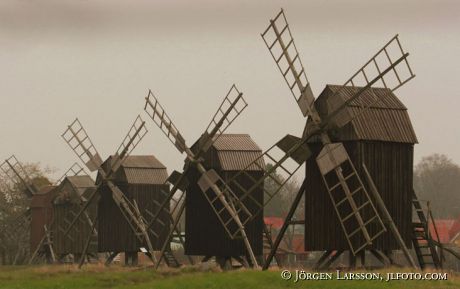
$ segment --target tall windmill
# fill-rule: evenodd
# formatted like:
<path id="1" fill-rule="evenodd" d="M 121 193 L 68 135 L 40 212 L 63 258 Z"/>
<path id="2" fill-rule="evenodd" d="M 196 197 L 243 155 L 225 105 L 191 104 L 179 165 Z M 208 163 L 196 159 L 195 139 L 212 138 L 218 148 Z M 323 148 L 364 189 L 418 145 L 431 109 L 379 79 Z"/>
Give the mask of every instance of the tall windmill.
<path id="1" fill-rule="evenodd" d="M 338 99 L 331 96 L 328 108 L 328 118 L 322 118 L 314 105 L 315 98 L 308 80 L 283 10 L 281 10 L 262 34 L 263 39 L 297 103 L 304 117 L 309 117 L 302 138 L 287 135 L 266 151 L 261 157 L 273 162 L 273 166 L 265 170 L 264 178 L 254 182 L 253 188 L 268 177 L 276 183 L 276 189 L 270 191 L 265 190 L 264 204 L 252 199 L 258 209 L 250 215 L 257 215 L 301 166 L 311 157 L 312 153 L 306 142 L 313 137 L 318 138 L 322 144 L 322 149 L 315 160 L 329 195 L 344 236 L 353 255 L 357 254 L 372 244 L 374 240 L 386 231 L 387 218 L 382 219 L 342 143 L 331 141 L 330 133 L 333 129 L 342 127 L 363 113 L 377 103 L 384 100 L 376 95 L 371 88 L 379 85 L 393 92 L 415 76 L 412 71 L 407 60 L 409 54 L 404 51 L 396 35 L 340 87 L 334 92 L 337 94 L 351 87 L 353 91 L 345 103 L 334 101 Z M 296 223 L 291 219 L 305 191 L 306 181 L 304 180 L 295 198 L 270 254 L 264 265 L 265 270 L 269 265 L 289 224 Z M 343 109 L 351 102 L 359 103 L 359 109 L 351 111 Z M 278 169 L 287 176 L 282 180 L 278 180 L 274 174 Z M 251 199 L 252 188 L 239 200 Z M 388 227 L 397 238 L 399 234 L 394 226 Z M 237 182 L 235 177 L 228 185 Z M 405 248 L 406 257 L 412 260 Z M 405 247 L 404 243 L 400 242 L 401 246 Z"/>
<path id="2" fill-rule="evenodd" d="M 135 200 L 129 200 L 117 186 L 113 182 L 111 178 L 124 162 L 129 155 L 147 133 L 145 126 L 145 122 L 138 116 L 135 120 L 128 133 L 123 140 L 121 144 L 109 162 L 104 165 L 100 156 L 88 135 L 78 119 L 75 119 L 68 127 L 62 135 L 63 138 L 82 162 L 84 163 L 91 172 L 97 171 L 101 180 L 96 189 L 88 198 L 86 202 L 69 226 L 65 232 L 69 232 L 82 214 L 97 197 L 101 192 L 102 186 L 107 186 L 111 193 L 111 197 L 132 230 L 136 237 L 146 248 L 148 254 L 154 258 L 154 251 L 144 217 L 142 215 Z M 88 239 L 85 250 L 87 249 L 90 241 L 91 235 Z M 97 223 L 97 218 L 93 223 L 93 230 Z M 87 254 L 84 251 L 83 255 Z"/>
<path id="3" fill-rule="evenodd" d="M 159 213 L 165 209 L 167 202 L 173 201 L 173 207 L 171 211 L 172 218 L 169 230 L 169 236 L 163 246 L 160 258 L 157 263 L 158 267 L 171 240 L 185 207 L 184 197 L 189 185 L 188 176 L 193 166 L 201 175 L 198 184 L 225 231 L 231 239 L 242 237 L 246 250 L 252 264 L 257 267 L 257 262 L 243 224 L 250 218 L 249 211 L 242 202 L 236 202 L 237 198 L 230 188 L 226 187 L 219 175 L 213 169 L 209 170 L 204 166 L 202 156 L 225 131 L 248 105 L 234 84 L 228 92 L 205 131 L 198 140 L 192 150 L 187 146 L 185 140 L 151 91 L 146 98 L 145 110 L 150 117 L 180 152 L 186 154 L 184 169 L 182 173 L 174 171 L 168 179 L 174 185 L 166 201 L 159 205 L 156 215 L 152 216 L 149 226 L 157 222 Z M 179 197 L 175 199 L 173 197 L 179 190 Z M 225 187 L 225 192 L 220 189 L 221 185 Z"/>

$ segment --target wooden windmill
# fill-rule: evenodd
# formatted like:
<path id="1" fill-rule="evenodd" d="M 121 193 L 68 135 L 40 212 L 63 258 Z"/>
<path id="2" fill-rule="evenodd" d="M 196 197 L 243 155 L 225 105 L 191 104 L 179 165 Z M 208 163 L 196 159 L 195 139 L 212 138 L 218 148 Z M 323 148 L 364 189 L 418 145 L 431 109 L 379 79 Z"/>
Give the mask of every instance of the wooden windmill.
<path id="1" fill-rule="evenodd" d="M 43 227 L 45 233 L 41 235 L 38 233 L 32 234 L 41 236 L 37 245 L 32 247 L 33 251 L 29 261 L 29 265 L 36 261 L 37 257 L 43 256 L 44 247 L 46 253 L 51 256 L 51 262 L 62 261 L 66 254 L 78 255 L 78 251 L 73 251 L 63 254 L 60 244 L 67 243 L 71 246 L 75 246 L 75 240 L 69 235 L 64 234 L 64 227 L 72 221 L 76 213 L 75 208 L 65 207 L 58 210 L 54 204 L 55 199 L 62 193 L 62 187 L 68 178 L 89 177 L 85 171 L 78 163 L 74 163 L 53 185 L 45 188 L 34 197 L 32 203 L 33 213 L 36 209 L 37 213 L 32 214 L 32 220 L 37 219 L 46 223 Z M 82 220 L 81 227 L 91 227 L 94 216 L 86 215 L 84 220 Z M 36 231 L 41 232 L 37 227 L 40 228 L 42 224 L 34 225 L 33 221 L 34 228 L 32 228 L 32 232 Z M 82 232 L 77 228 L 71 231 L 74 234 L 81 234 Z M 35 214 L 39 217 L 34 217 Z"/>
<path id="2" fill-rule="evenodd" d="M 95 227 L 92 231 L 94 221 L 97 215 L 97 207 L 94 205 L 88 210 L 84 212 L 84 216 L 66 236 L 64 234 L 68 225 L 86 202 L 86 198 L 95 190 L 95 184 L 93 179 L 86 173 L 78 174 L 73 173 L 69 175 L 65 175 L 58 181 L 57 186 L 54 190 L 52 199 L 53 213 L 53 222 L 51 227 L 53 234 L 53 249 L 60 260 L 67 256 L 72 255 L 74 262 L 82 261 L 86 258 L 97 257 L 97 231 Z M 88 235 L 92 235 L 92 246 L 87 251 L 87 256 L 82 255 Z"/>
<path id="3" fill-rule="evenodd" d="M 53 246 L 52 233 L 51 228 L 54 223 L 53 211 L 52 206 L 52 201 L 54 190 L 61 180 L 68 176 L 75 176 L 84 172 L 82 168 L 77 163 L 73 164 L 55 184 L 51 186 L 44 186 L 39 189 L 32 179 L 30 175 L 21 164 L 14 155 L 9 158 L 0 166 L 5 175 L 9 177 L 27 196 L 29 203 L 29 208 L 17 218 L 14 226 L 16 231 L 21 227 L 26 227 L 30 232 L 30 242 L 31 256 L 29 263 L 33 262 L 36 257 L 40 255 L 44 256 L 48 262 L 55 262 L 56 258 Z M 63 221 L 69 222 L 72 220 L 70 215 L 66 214 Z"/>
<path id="4" fill-rule="evenodd" d="M 30 231 L 30 249 L 31 251 L 38 247 L 43 236 L 45 236 L 51 222 L 51 215 L 48 215 L 49 211 L 45 209 L 32 209 L 34 200 L 38 196 L 45 194 L 53 187 L 47 186 L 40 188 L 35 184 L 27 171 L 14 155 L 12 155 L 1 164 L 0 167 L 4 174 L 15 184 L 17 188 L 25 194 L 28 202 L 28 206 L 25 212 L 24 212 L 16 219 L 14 231 L 19 231 L 23 228 Z M 51 246 L 51 245 L 39 249 L 41 252 L 46 255 L 48 261 L 55 261 Z"/>
<path id="5" fill-rule="evenodd" d="M 187 146 L 185 140 L 151 91 L 146 98 L 145 110 L 150 117 L 180 152 L 186 154 L 184 169 L 182 173 L 175 171 L 171 174 L 168 180 L 173 186 L 168 197 L 164 203 L 158 205 L 157 214 L 152 216 L 149 226 L 157 223 L 159 213 L 166 209 L 167 201 L 173 202 L 171 213 L 172 217 L 169 223 L 169 236 L 163 246 L 160 258 L 157 263 L 157 268 L 162 260 L 168 258 L 164 254 L 168 248 L 185 207 L 184 197 L 190 186 L 190 182 L 193 178 L 190 174 L 194 171 L 201 176 L 197 183 L 226 233 L 232 239 L 240 238 L 244 243 L 246 254 L 254 267 L 258 266 L 250 241 L 246 233 L 244 225 L 250 217 L 249 211 L 245 206 L 244 202 L 237 202 L 237 197 L 230 188 L 226 187 L 222 179 L 215 170 L 206 168 L 204 163 L 203 156 L 228 127 L 242 112 L 246 108 L 247 104 L 243 97 L 234 84 L 227 94 L 205 131 L 191 149 Z M 226 191 L 221 190 L 218 186 L 224 186 Z M 177 191 L 179 196 L 174 198 Z"/>
<path id="6" fill-rule="evenodd" d="M 334 91 L 334 96 L 346 90 L 349 94 L 345 102 L 332 95 L 327 103 L 327 117 L 320 114 L 314 104 L 315 98 L 308 80 L 283 10 L 281 10 L 262 34 L 263 39 L 297 103 L 304 117 L 309 117 L 302 138 L 289 135 L 284 137 L 264 153 L 263 157 L 274 164 L 266 171 L 263 179 L 270 178 L 277 184 L 277 189 L 265 192 L 264 204 L 252 199 L 259 209 L 250 215 L 257 215 L 290 178 L 313 154 L 307 142 L 316 137 L 322 145 L 314 161 L 320 173 L 320 179 L 326 188 L 329 198 L 350 252 L 354 256 L 371 246 L 375 240 L 389 229 L 396 239 L 411 265 L 415 265 L 396 227 L 388 214 L 383 213 L 382 218 L 380 212 L 387 212 L 384 203 L 375 198 L 371 199 L 368 192 L 347 151 L 341 142 L 334 142 L 330 139 L 334 130 L 344 126 L 376 104 L 385 101 L 385 97 L 376 94 L 373 88 L 381 86 L 392 93 L 415 76 L 412 71 L 407 60 L 409 54 L 404 51 L 396 35 L 348 80 Z M 291 219 L 306 189 L 307 180 L 304 180 L 297 194 L 271 251 L 264 265 L 265 270 L 274 256 L 288 225 L 298 222 Z M 286 177 L 279 181 L 274 174 L 277 170 L 285 173 Z M 358 104 L 355 110 L 344 109 L 352 102 Z M 251 189 L 240 200 L 251 199 Z M 372 196 L 379 195 L 375 190 L 371 190 Z M 229 186 L 237 180 L 229 181 Z M 254 182 L 254 187 L 261 181 Z M 366 175 L 368 182 L 372 180 Z"/>
<path id="7" fill-rule="evenodd" d="M 69 232 L 84 212 L 90 205 L 101 197 L 102 191 L 100 190 L 107 188 L 110 193 L 110 197 L 129 226 L 135 236 L 146 250 L 148 255 L 154 259 L 154 250 L 146 223 L 135 200 L 128 199 L 120 188 L 114 183 L 113 178 L 118 169 L 122 166 L 129 155 L 146 134 L 145 122 L 138 116 L 131 127 L 115 154 L 110 157 L 108 161 L 104 163 L 88 135 L 78 119 L 72 122 L 62 135 L 63 138 L 82 162 L 86 165 L 89 170 L 98 172 L 98 180 L 96 189 L 88 198 L 86 202 L 69 226 L 66 231 Z M 86 255 L 86 251 L 90 243 L 90 236 L 87 241 L 83 255 Z M 97 223 L 97 217 L 93 224 L 93 230 Z M 115 256 L 118 252 L 112 252 Z"/>

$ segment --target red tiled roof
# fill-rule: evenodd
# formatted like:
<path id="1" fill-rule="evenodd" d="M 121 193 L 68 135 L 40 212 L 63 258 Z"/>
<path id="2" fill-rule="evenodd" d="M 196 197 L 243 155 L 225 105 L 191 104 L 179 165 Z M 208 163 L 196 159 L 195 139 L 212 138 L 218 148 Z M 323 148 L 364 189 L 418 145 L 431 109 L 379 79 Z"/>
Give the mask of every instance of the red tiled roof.
<path id="1" fill-rule="evenodd" d="M 456 221 L 457 220 L 449 219 L 437 219 L 436 221 L 435 219 L 436 228 L 439 235 L 439 239 L 438 241 L 442 243 L 450 243 L 451 238 L 455 236 L 450 234 L 451 230 L 451 229 Z M 436 232 L 435 232 L 432 221 L 429 224 L 429 228 L 431 235 L 433 239 L 437 240 Z"/>
<path id="2" fill-rule="evenodd" d="M 450 241 L 454 241 L 453 239 L 457 237 L 460 233 L 460 216 L 455 220 L 454 224 L 451 227 L 449 231 L 450 239 Z"/>
<path id="3" fill-rule="evenodd" d="M 282 226 L 284 222 L 284 219 L 279 217 L 264 217 L 264 221 L 268 228 L 272 227 L 274 229 L 280 229 Z"/>

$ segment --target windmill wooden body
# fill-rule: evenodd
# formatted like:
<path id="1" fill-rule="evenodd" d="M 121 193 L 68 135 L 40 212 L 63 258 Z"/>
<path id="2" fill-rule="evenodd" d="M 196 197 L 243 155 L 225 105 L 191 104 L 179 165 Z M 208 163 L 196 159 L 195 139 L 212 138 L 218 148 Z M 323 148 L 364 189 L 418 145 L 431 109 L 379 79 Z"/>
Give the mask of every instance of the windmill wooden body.
<path id="1" fill-rule="evenodd" d="M 155 213 L 154 203 L 160 203 L 164 201 L 165 194 L 161 192 L 169 192 L 169 185 L 165 184 L 168 176 L 166 168 L 155 156 L 151 155 L 135 156 L 129 155 L 112 177 L 113 183 L 122 191 L 126 198 L 136 202 L 140 212 L 144 212 L 144 214 L 151 214 Z M 118 207 L 110 196 L 110 189 L 104 185 L 100 188 L 101 192 L 101 198 L 98 204 L 99 220 L 98 228 L 99 238 L 99 252 L 124 252 L 126 264 L 137 264 L 137 254 L 145 244 L 138 239 L 124 218 Z M 159 251 L 165 240 L 167 234 L 154 235 L 152 232 L 158 229 L 153 226 L 149 232 L 149 236 L 152 247 L 155 251 Z M 161 221 L 166 223 L 169 215 L 165 210 L 159 218 Z M 101 167 L 105 167 L 112 160 L 111 156 Z M 98 182 L 100 182 L 100 176 L 98 176 Z"/>
<path id="2" fill-rule="evenodd" d="M 174 171 L 168 179 L 173 186 L 167 198 L 172 204 L 171 213 L 173 217 L 168 224 L 168 237 L 162 248 L 161 254 L 156 266 L 164 259 L 168 264 L 169 257 L 166 253 L 171 241 L 176 237 L 182 238 L 177 230 L 177 226 L 185 208 L 186 202 L 184 202 L 186 192 L 193 186 L 198 185 L 202 195 L 207 202 L 209 207 L 213 212 L 221 227 L 230 239 L 241 239 L 244 245 L 245 252 L 244 256 L 237 256 L 248 265 L 257 267 L 258 263 L 246 230 L 245 225 L 250 217 L 249 211 L 243 202 L 237 201 L 238 197 L 213 168 L 206 167 L 204 156 L 216 141 L 248 105 L 237 88 L 233 84 L 205 131 L 191 149 L 187 146 L 184 138 L 151 91 L 146 98 L 145 110 L 149 116 L 181 153 L 186 153 L 184 169 L 182 173 Z M 158 214 L 163 210 L 168 210 L 166 201 L 158 205 L 157 214 L 152 217 L 149 222 L 149 227 L 158 223 Z M 254 192 L 251 196 L 256 195 Z"/>
<path id="3" fill-rule="evenodd" d="M 372 88 L 363 95 L 363 99 L 369 100 L 377 96 L 383 100 L 374 104 L 343 127 L 330 131 L 331 139 L 335 142 L 342 142 L 358 174 L 362 176 L 366 175 L 363 164 L 367 167 L 383 201 L 407 247 L 411 247 L 413 229 L 412 224 L 412 212 L 413 160 L 414 144 L 418 142 L 407 111 L 408 110 L 391 90 L 383 88 Z M 315 160 L 322 147 L 319 138 L 312 137 L 308 142 L 313 154 L 306 164 L 306 184 L 305 207 L 305 227 L 314 234 L 305 234 L 305 248 L 311 251 L 343 251 L 348 250 L 348 245 L 337 218 L 330 213 L 335 210 L 329 199 L 328 192 L 323 182 L 317 182 L 322 177 Z M 335 94 L 341 86 L 327 85 L 315 102 L 315 106 L 322 119 L 328 116 L 328 102 L 345 103 L 359 88 L 348 87 Z M 365 249 L 367 250 L 379 250 L 383 252 L 398 250 L 400 246 L 389 230 Z M 361 102 L 355 101 L 347 104 L 345 109 L 352 112 L 360 109 Z M 366 190 L 370 190 L 369 185 L 365 182 Z M 331 100 L 331 95 L 337 99 Z"/>
<path id="4" fill-rule="evenodd" d="M 52 189 L 55 187 L 46 185 L 41 187 L 37 186 L 32 178 L 26 170 L 14 155 L 12 155 L 1 164 L 0 167 L 6 177 L 10 179 L 19 191 L 22 191 L 25 195 L 29 204 L 28 208 L 20 216 L 21 221 L 18 223 L 29 231 L 29 246 L 28 250 L 29 254 L 36 250 L 49 262 L 55 261 L 54 255 L 52 249 L 48 246 L 52 245 L 47 243 L 46 247 L 39 247 L 47 229 L 52 221 L 52 212 L 50 198 Z"/>
<path id="5" fill-rule="evenodd" d="M 47 263 L 52 263 L 56 261 L 56 257 L 52 246 L 52 239 L 51 228 L 53 221 L 53 206 L 52 208 L 53 191 L 57 186 L 45 186 L 36 192 L 32 197 L 30 208 L 31 212 L 30 235 L 30 245 L 31 251 L 38 250 L 37 254 L 44 257 Z"/>
<path id="6" fill-rule="evenodd" d="M 52 228 L 55 223 L 53 201 L 57 193 L 58 186 L 65 177 L 72 176 L 76 176 L 84 171 L 77 163 L 72 165 L 54 185 L 45 185 L 38 188 L 30 174 L 25 169 L 15 156 L 13 155 L 0 165 L 2 170 L 28 198 L 30 202 L 29 208 L 21 217 L 25 220 L 20 223 L 27 227 L 30 232 L 29 236 L 30 244 L 29 252 L 30 256 L 29 263 L 32 263 L 36 257 L 43 257 L 48 264 L 58 260 L 53 247 L 53 232 Z M 70 222 L 68 212 L 65 216 L 61 213 L 62 221 Z M 49 184 L 48 179 L 44 182 Z M 58 237 L 61 235 L 57 232 Z"/>
<path id="7" fill-rule="evenodd" d="M 200 189 L 198 182 L 201 175 L 197 170 L 192 170 L 189 180 L 190 184 L 186 192 L 185 204 L 186 208 L 185 219 L 185 254 L 210 257 L 215 255 L 219 263 L 223 264 L 232 257 L 237 259 L 241 256 L 245 256 L 246 252 L 243 240 L 239 239 L 231 239 L 226 233 Z M 253 179 L 262 179 L 263 171 L 257 166 L 246 167 L 253 161 L 261 156 L 262 152 L 259 146 L 246 134 L 222 134 L 202 157 L 204 166 L 209 169 L 214 169 L 225 183 L 240 171 L 245 169 Z M 263 253 L 263 216 L 261 214 L 246 224 L 245 229 L 254 254 L 260 259 Z M 253 194 L 254 198 L 263 203 L 263 191 L 260 186 Z M 237 198 L 244 194 L 243 190 L 238 187 L 231 187 Z M 239 182 L 245 189 L 249 189 L 250 182 L 241 178 Z M 248 202 L 245 206 L 251 206 Z"/>
<path id="8" fill-rule="evenodd" d="M 53 218 L 53 222 L 51 227 L 53 247 L 55 253 L 61 261 L 67 255 L 73 255 L 74 260 L 79 261 L 82 256 L 87 239 L 91 236 L 91 242 L 86 254 L 96 258 L 97 254 L 97 231 L 92 230 L 92 223 L 95 219 L 97 214 L 97 208 L 95 204 L 90 206 L 81 221 L 77 223 L 73 229 L 65 237 L 64 233 L 67 227 L 96 188 L 94 181 L 89 175 L 77 175 L 73 176 L 66 176 L 53 191 L 52 204 Z"/>
<path id="9" fill-rule="evenodd" d="M 328 98 L 326 117 L 315 107 L 315 99 L 283 10 L 281 10 L 262 34 L 263 39 L 304 117 L 308 117 L 308 121 L 302 137 L 287 135 L 266 151 L 262 157 L 272 163 L 264 173 L 264 178 L 271 178 L 279 187 L 273 191 L 264 190 L 265 195 L 264 204 L 253 200 L 259 210 L 250 214 L 254 216 L 261 212 L 263 208 L 305 162 L 313 164 L 319 173 L 316 180 L 304 180 L 296 196 L 264 265 L 264 269 L 268 268 L 287 229 L 290 224 L 302 224 L 306 222 L 293 219 L 294 213 L 304 194 L 309 194 L 307 188 L 310 182 L 321 182 L 326 188 L 326 196 L 321 200 L 329 202 L 330 214 L 335 215 L 342 235 L 341 239 L 346 241 L 346 247 L 353 259 L 358 255 L 363 255 L 365 250 L 372 247 L 386 231 L 390 231 L 411 266 L 416 266 L 405 241 L 380 195 L 370 174 L 361 175 L 362 170 L 356 168 L 359 164 L 354 164 L 344 144 L 334 139 L 334 131 L 344 127 L 362 114 L 371 113 L 370 109 L 386 101 L 386 96 L 415 77 L 409 65 L 407 58 L 409 54 L 404 51 L 397 36 L 394 37 L 382 48 L 343 85 L 336 88 Z M 327 250 L 318 262 L 320 265 L 332 263 L 344 250 L 335 251 Z M 318 145 L 314 151 L 309 147 L 310 139 L 317 139 Z M 382 87 L 387 93 L 382 95 L 376 92 L 375 87 Z M 285 176 L 283 180 L 277 180 L 273 173 L 281 173 Z M 240 200 L 251 199 L 251 189 Z M 358 104 L 356 109 L 348 109 L 348 104 Z M 309 204 L 308 206 L 323 206 L 323 204 Z M 232 185 L 237 180 L 230 180 L 228 185 Z M 345 102 L 340 96 L 347 94 Z M 365 173 L 367 168 L 362 163 Z M 369 191 L 364 181 L 370 186 Z M 322 216 L 312 216 L 318 218 Z"/>
<path id="10" fill-rule="evenodd" d="M 63 138 L 83 163 L 87 166 L 89 170 L 98 172 L 98 178 L 96 190 L 88 198 L 88 200 L 66 229 L 66 234 L 68 234 L 93 202 L 98 203 L 101 198 L 111 198 L 116 206 L 118 212 L 123 218 L 131 230 L 130 236 L 113 236 L 119 238 L 134 236 L 137 238 L 145 252 L 153 261 L 155 260 L 154 249 L 154 245 L 150 237 L 152 233 L 143 214 L 147 211 L 141 212 L 140 207 L 134 196 L 124 193 L 115 182 L 117 174 L 129 155 L 146 134 L 145 122 L 138 116 L 116 152 L 104 163 L 88 135 L 78 119 L 71 123 L 62 135 Z M 93 229 L 98 227 L 99 218 L 103 213 L 99 207 L 97 217 L 93 224 Z M 113 251 L 110 255 L 107 261 L 108 264 L 119 252 Z M 92 240 L 89 236 L 85 245 L 85 253 Z M 136 256 L 130 255 L 128 261 L 135 263 L 137 259 Z M 98 243 L 106 243 L 101 238 Z M 80 262 L 80 267 L 83 263 L 83 258 Z"/>

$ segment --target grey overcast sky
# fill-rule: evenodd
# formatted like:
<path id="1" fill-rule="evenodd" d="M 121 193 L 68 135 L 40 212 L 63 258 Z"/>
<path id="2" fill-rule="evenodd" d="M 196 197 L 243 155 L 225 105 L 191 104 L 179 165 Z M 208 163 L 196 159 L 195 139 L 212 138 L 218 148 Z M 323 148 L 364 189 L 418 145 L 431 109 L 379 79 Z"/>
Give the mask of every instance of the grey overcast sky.
<path id="1" fill-rule="evenodd" d="M 460 1 L 420 0 L 286 1 L 213 1 L 81 0 L 1 0 L 0 5 L 0 159 L 15 153 L 20 160 L 41 163 L 58 169 L 57 176 L 77 159 L 59 136 L 68 124 L 78 115 L 103 158 L 115 151 L 136 115 L 142 112 L 145 94 L 151 87 L 190 145 L 201 134 L 231 84 L 236 83 L 249 102 L 249 107 L 228 132 L 249 132 L 262 148 L 267 148 L 286 133 L 300 135 L 304 125 L 304 121 L 259 35 L 282 6 L 287 16 L 315 95 L 319 94 L 326 84 L 342 84 L 384 44 L 398 32 L 403 45 L 411 54 L 410 61 L 417 77 L 396 92 L 409 110 L 419 141 L 415 151 L 416 161 L 432 153 L 444 153 L 460 164 L 459 96 Z M 148 121 L 149 133 L 137 150 L 137 154 L 154 154 L 172 170 L 181 168 L 183 158 L 152 123 Z"/>

